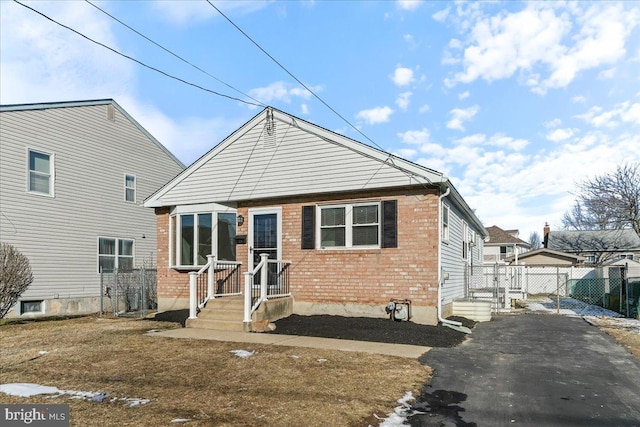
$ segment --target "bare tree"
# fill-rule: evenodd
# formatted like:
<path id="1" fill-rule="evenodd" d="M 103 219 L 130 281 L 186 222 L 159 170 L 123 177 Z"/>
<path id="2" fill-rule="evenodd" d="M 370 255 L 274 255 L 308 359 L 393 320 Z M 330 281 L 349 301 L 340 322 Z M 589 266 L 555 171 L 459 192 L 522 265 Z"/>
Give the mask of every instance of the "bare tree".
<path id="1" fill-rule="evenodd" d="M 565 229 L 582 230 L 599 230 L 632 228 L 640 237 L 640 163 L 627 163 L 617 167 L 615 171 L 589 179 L 579 185 L 579 193 L 574 207 L 563 215 L 562 222 Z"/>
<path id="2" fill-rule="evenodd" d="M 530 233 L 528 241 L 531 247 L 531 250 L 535 250 L 541 248 L 542 244 L 541 243 L 541 239 L 539 233 L 536 231 L 534 231 Z"/>
<path id="3" fill-rule="evenodd" d="M 15 304 L 20 296 L 33 281 L 33 276 L 28 258 L 22 254 L 10 244 L 0 243 L 0 318 L 3 318 Z"/>

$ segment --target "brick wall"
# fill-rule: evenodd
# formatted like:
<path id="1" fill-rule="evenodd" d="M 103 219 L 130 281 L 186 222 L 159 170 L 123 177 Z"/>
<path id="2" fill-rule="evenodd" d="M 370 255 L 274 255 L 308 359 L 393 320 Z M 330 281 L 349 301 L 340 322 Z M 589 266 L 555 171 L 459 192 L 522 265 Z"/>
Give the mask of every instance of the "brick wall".
<path id="1" fill-rule="evenodd" d="M 437 301 L 438 196 L 435 190 L 422 188 L 382 192 L 327 196 L 276 200 L 278 201 L 242 203 L 238 208 L 238 213 L 246 218 L 245 224 L 238 227 L 237 234 L 248 234 L 249 208 L 278 206 L 282 208 L 282 259 L 291 260 L 290 279 L 291 290 L 296 302 L 328 304 L 356 304 L 384 307 L 391 298 L 410 299 L 413 306 L 434 307 Z M 301 221 L 302 205 L 367 201 L 372 200 L 397 200 L 398 213 L 397 218 L 398 247 L 379 249 L 344 249 L 301 250 Z M 158 209 L 158 299 L 188 299 L 188 273 L 168 269 L 169 221 L 169 210 Z M 237 256 L 245 271 L 248 254 L 248 245 L 237 245 Z"/>

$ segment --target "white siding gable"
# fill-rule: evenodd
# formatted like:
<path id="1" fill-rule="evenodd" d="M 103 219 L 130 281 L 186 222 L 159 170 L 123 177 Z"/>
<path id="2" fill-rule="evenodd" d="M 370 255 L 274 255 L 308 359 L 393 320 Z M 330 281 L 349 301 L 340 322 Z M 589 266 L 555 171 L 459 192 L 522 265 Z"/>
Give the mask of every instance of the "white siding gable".
<path id="1" fill-rule="evenodd" d="M 439 173 L 408 162 L 275 110 L 272 123 L 267 119 L 269 110 L 265 110 L 195 163 L 180 176 L 145 202 L 148 207 L 197 203 L 222 202 L 334 192 L 365 190 L 441 182 L 446 179 Z"/>

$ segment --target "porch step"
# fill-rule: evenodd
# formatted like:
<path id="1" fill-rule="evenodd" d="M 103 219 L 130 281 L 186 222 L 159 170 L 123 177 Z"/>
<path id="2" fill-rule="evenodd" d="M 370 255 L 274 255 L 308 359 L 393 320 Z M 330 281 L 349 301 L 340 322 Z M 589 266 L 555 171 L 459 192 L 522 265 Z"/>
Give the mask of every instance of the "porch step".
<path id="1" fill-rule="evenodd" d="M 188 319 L 185 326 L 191 328 L 244 332 L 244 301 L 242 296 L 234 296 L 232 297 L 226 297 L 218 298 L 208 301 L 206 306 L 200 311 L 196 319 Z"/>

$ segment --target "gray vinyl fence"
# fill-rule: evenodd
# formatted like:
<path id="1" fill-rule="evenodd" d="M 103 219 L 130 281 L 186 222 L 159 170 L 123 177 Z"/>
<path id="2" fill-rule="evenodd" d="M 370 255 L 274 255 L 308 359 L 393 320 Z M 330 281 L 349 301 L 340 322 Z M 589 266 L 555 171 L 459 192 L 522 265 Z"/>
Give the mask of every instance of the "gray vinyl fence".
<path id="1" fill-rule="evenodd" d="M 629 317 L 637 317 L 640 297 L 640 278 L 626 277 L 626 271 L 621 266 L 603 267 L 571 267 L 511 266 L 497 263 L 483 266 L 482 280 L 471 281 L 468 293 L 471 298 L 489 300 L 493 301 L 493 312 L 508 311 L 514 301 L 520 299 L 524 300 L 537 296 L 568 297 L 615 311 Z"/>
<path id="2" fill-rule="evenodd" d="M 111 313 L 116 316 L 136 316 L 145 317 L 148 311 L 152 311 L 157 309 L 157 269 L 153 268 L 141 268 L 125 271 L 101 272 L 100 277 L 101 291 L 100 310 L 101 314 L 107 313 Z"/>

